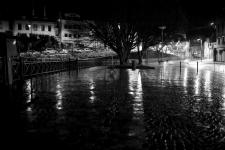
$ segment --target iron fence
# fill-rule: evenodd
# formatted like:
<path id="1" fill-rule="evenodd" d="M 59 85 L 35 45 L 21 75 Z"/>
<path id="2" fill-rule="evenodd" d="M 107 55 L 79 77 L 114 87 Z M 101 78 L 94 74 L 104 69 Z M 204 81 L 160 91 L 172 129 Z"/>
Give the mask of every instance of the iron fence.
<path id="1" fill-rule="evenodd" d="M 113 63 L 111 60 L 103 58 L 87 59 L 78 60 L 70 59 L 63 60 L 59 59 L 37 59 L 33 60 L 19 57 L 11 57 L 11 65 L 13 82 L 16 81 L 25 79 L 34 76 L 51 73 L 63 71 L 75 69 L 79 69 L 92 67 L 97 66 L 105 66 L 115 64 L 119 63 L 115 61 Z M 4 69 L 3 65 L 4 63 L 4 59 L 0 57 L 0 81 L 3 82 L 4 78 Z"/>

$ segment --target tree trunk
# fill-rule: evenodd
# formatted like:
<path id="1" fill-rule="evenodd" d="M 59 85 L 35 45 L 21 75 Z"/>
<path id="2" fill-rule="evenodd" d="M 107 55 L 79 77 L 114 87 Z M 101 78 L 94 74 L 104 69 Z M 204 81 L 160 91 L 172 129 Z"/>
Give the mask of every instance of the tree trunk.
<path id="1" fill-rule="evenodd" d="M 119 54 L 118 54 L 120 61 L 120 65 L 124 65 L 128 63 L 129 55 L 130 54 L 129 50 L 125 50 L 123 51 Z"/>
<path id="2" fill-rule="evenodd" d="M 142 53 L 139 48 L 139 46 L 137 47 L 138 51 L 138 55 L 139 65 L 143 64 L 142 63 Z"/>

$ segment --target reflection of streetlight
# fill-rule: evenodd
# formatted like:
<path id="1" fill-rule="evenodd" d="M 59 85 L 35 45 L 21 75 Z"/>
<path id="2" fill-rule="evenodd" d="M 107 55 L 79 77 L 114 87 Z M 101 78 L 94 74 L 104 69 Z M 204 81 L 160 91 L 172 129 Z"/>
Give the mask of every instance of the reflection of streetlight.
<path id="1" fill-rule="evenodd" d="M 159 29 L 161 29 L 162 42 L 162 44 L 163 46 L 163 30 L 166 29 L 166 26 L 160 26 Z M 163 53 L 163 47 L 162 47 L 162 52 L 161 59 L 162 61 Z"/>

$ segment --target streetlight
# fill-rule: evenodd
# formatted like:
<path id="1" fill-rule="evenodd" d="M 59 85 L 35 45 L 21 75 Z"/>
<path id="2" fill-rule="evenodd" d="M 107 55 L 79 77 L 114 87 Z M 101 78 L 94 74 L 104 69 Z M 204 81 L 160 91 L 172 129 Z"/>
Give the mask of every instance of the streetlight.
<path id="1" fill-rule="evenodd" d="M 31 41 L 30 45 L 31 43 L 31 49 L 32 47 L 32 23 L 30 24 L 28 24 L 28 26 L 31 32 L 30 33 L 30 37 Z"/>
<path id="2" fill-rule="evenodd" d="M 162 44 L 163 46 L 163 30 L 166 29 L 166 26 L 159 26 L 159 29 L 161 29 L 161 34 L 162 40 Z M 161 59 L 162 61 L 163 53 L 163 48 L 162 46 L 162 51 Z"/>
<path id="3" fill-rule="evenodd" d="M 28 24 L 29 29 L 31 30 L 30 34 L 32 35 L 32 23 L 30 24 Z"/>

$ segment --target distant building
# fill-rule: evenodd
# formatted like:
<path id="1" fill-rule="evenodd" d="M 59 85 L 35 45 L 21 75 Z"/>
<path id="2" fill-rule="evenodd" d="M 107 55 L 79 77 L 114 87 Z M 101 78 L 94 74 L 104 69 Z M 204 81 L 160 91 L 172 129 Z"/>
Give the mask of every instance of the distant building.
<path id="1" fill-rule="evenodd" d="M 56 22 L 52 22 L 47 20 L 15 20 L 14 23 L 13 33 L 15 36 L 19 34 L 26 34 L 28 36 L 32 34 L 37 35 L 43 35 L 56 36 L 58 30 L 56 26 Z"/>
<path id="2" fill-rule="evenodd" d="M 60 29 L 59 28 L 60 32 L 59 37 L 61 41 L 65 46 L 65 47 L 69 48 L 73 48 L 79 45 L 84 45 L 81 41 L 82 38 L 84 41 L 84 37 L 89 37 L 89 31 L 86 24 L 83 20 L 80 19 L 80 16 L 74 13 L 65 13 L 63 17 L 58 20 L 59 25 Z"/>
<path id="3" fill-rule="evenodd" d="M 191 28 L 193 29 L 190 29 L 188 34 L 190 42 L 190 56 L 193 58 L 197 58 L 206 59 L 212 61 L 213 59 L 213 50 L 215 47 L 216 36 L 215 33 L 215 29 L 212 25 L 208 24 L 205 24 L 207 25 Z"/>
<path id="4" fill-rule="evenodd" d="M 74 13 L 59 13 L 58 17 L 56 16 L 52 18 L 47 17 L 46 12 L 46 7 L 43 7 L 43 12 L 41 16 L 35 13 L 34 9 L 32 9 L 32 15 L 30 16 L 23 16 L 19 18 L 15 18 L 11 20 L 6 20 L 8 19 L 2 20 L 0 18 L 0 33 L 4 33 L 9 31 L 9 34 L 11 34 L 15 36 L 23 35 L 27 35 L 29 37 L 32 35 L 37 35 L 37 39 L 40 35 L 44 35 L 53 36 L 58 41 L 61 48 L 74 50 L 72 49 L 100 49 L 105 48 L 105 45 L 95 39 L 92 33 L 88 27 L 88 23 L 86 22 L 93 22 L 89 20 L 82 20 L 82 19 L 78 14 Z"/>
<path id="5" fill-rule="evenodd" d="M 222 19 L 218 19 L 216 22 L 216 45 L 214 49 L 214 61 L 223 62 L 225 62 L 225 20 L 224 18 Z"/>
<path id="6" fill-rule="evenodd" d="M 79 48 L 87 46 L 93 44 L 92 41 L 89 29 L 87 28 L 87 24 L 85 21 L 81 20 L 80 16 L 74 13 L 64 13 L 62 17 L 60 16 L 58 20 L 54 19 L 53 20 L 49 20 L 46 16 L 41 18 L 35 17 L 28 18 L 24 17 L 21 18 L 23 19 L 16 19 L 13 21 L 4 20 L 0 20 L 0 32 L 4 32 L 11 31 L 11 33 L 15 36 L 23 34 L 27 35 L 28 37 L 31 35 L 46 35 L 55 37 L 61 44 L 65 48 L 73 49 L 74 48 L 79 47 Z"/>

